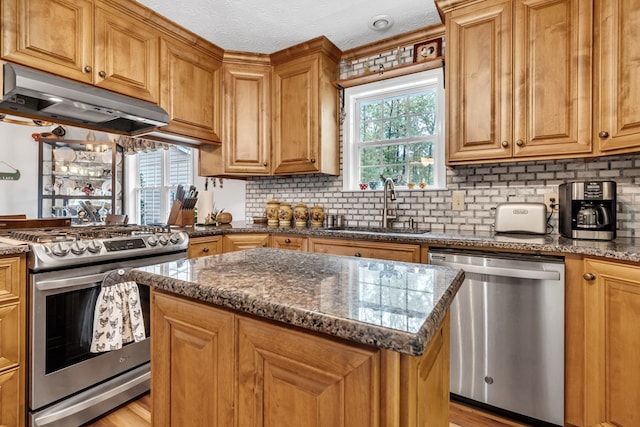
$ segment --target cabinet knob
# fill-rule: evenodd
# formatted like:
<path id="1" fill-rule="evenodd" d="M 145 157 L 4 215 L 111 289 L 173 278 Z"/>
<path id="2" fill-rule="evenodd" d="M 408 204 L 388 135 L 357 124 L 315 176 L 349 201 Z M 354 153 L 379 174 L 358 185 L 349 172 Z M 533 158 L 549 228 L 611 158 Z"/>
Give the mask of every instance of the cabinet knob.
<path id="1" fill-rule="evenodd" d="M 584 279 L 588 281 L 591 281 L 595 279 L 595 275 L 591 273 L 584 273 L 583 276 Z"/>
<path id="2" fill-rule="evenodd" d="M 202 252 L 207 253 L 209 252 L 209 248 L 207 247 L 206 247 L 202 249 Z"/>
<path id="3" fill-rule="evenodd" d="M 105 78 L 106 76 L 106 72 L 104 71 L 99 71 L 98 75 L 102 78 Z"/>
<path id="4" fill-rule="evenodd" d="M 84 67 L 84 72 L 87 73 L 91 73 L 92 71 L 92 67 L 88 65 Z"/>
<path id="5" fill-rule="evenodd" d="M 267 247 L 267 244 L 266 243 L 262 243 L 262 247 Z"/>
<path id="6" fill-rule="evenodd" d="M 356 257 L 361 257 L 361 253 L 357 252 L 353 255 Z"/>
<path id="7" fill-rule="evenodd" d="M 609 136 L 609 132 L 605 131 L 600 131 L 598 135 L 601 138 L 608 138 Z"/>
<path id="8" fill-rule="evenodd" d="M 516 145 L 520 147 L 524 145 L 524 141 L 520 139 L 519 138 L 516 142 Z"/>
<path id="9" fill-rule="evenodd" d="M 267 167 L 268 165 L 267 161 L 266 163 L 265 161 L 263 164 L 264 167 Z"/>
<path id="10" fill-rule="evenodd" d="M 315 163 L 316 161 L 316 159 L 315 158 L 311 158 L 310 161 L 311 163 Z"/>
<path id="11" fill-rule="evenodd" d="M 284 241 L 285 244 L 287 244 L 291 243 L 291 240 L 288 238 L 287 237 Z"/>
<path id="12" fill-rule="evenodd" d="M 509 145 L 508 141 L 503 141 L 502 140 L 501 145 L 503 148 L 507 148 Z"/>

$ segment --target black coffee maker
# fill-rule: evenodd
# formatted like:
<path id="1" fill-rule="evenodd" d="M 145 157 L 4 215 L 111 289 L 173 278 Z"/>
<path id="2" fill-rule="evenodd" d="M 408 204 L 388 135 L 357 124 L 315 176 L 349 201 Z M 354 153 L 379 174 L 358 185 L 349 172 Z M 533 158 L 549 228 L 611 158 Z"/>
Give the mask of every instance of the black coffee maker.
<path id="1" fill-rule="evenodd" d="M 563 184 L 559 185 L 559 224 L 560 232 L 563 236 L 575 239 L 610 240 L 616 238 L 616 183 L 612 181 L 583 181 Z"/>

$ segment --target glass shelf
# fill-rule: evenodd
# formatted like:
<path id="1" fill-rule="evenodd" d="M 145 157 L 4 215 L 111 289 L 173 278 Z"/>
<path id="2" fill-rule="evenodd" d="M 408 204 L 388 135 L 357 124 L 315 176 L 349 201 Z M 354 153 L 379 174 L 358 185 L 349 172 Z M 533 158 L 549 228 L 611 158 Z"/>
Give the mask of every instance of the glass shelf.
<path id="1" fill-rule="evenodd" d="M 39 210 L 41 218 L 62 217 L 70 217 L 73 224 L 102 222 L 108 213 L 122 214 L 124 209 L 122 191 L 124 154 L 122 148 L 114 142 L 97 144 L 95 142 L 41 138 L 39 150 Z"/>

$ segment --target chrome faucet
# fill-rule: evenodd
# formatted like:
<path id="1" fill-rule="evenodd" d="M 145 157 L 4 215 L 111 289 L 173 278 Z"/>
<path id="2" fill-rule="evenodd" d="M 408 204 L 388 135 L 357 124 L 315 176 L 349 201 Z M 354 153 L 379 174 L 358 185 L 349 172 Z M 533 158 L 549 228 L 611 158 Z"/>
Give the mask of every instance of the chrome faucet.
<path id="1" fill-rule="evenodd" d="M 382 224 L 382 228 L 390 228 L 391 224 L 389 223 L 397 218 L 395 214 L 391 215 L 389 213 L 388 200 L 395 201 L 396 198 L 393 180 L 390 178 L 385 178 L 381 176 L 384 180 L 383 189 L 383 203 Z M 390 194 L 388 193 L 390 190 Z"/>

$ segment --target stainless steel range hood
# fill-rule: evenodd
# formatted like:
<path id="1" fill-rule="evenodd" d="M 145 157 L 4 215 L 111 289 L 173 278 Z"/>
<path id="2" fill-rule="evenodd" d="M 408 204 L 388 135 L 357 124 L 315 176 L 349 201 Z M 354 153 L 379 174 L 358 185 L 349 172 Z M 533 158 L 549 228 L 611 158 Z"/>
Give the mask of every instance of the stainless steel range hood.
<path id="1" fill-rule="evenodd" d="M 77 82 L 14 64 L 5 63 L 3 69 L 3 97 L 0 103 L 0 111 L 50 121 L 78 125 L 89 128 L 115 133 L 133 135 L 144 133 L 168 124 L 169 120 L 168 113 L 158 106 L 148 102 L 122 95 L 89 85 Z"/>

